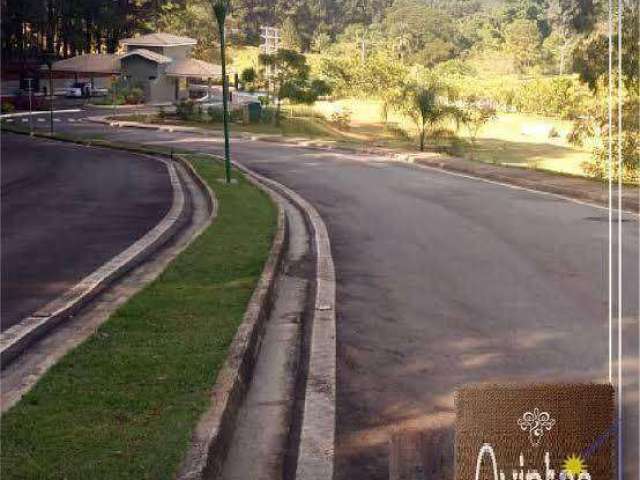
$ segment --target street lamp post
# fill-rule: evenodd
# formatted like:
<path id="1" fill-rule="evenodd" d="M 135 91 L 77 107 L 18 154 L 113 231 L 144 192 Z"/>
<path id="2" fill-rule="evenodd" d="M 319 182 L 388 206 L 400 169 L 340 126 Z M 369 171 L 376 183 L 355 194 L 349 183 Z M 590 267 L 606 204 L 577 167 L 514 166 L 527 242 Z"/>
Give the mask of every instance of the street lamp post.
<path id="1" fill-rule="evenodd" d="M 117 97 L 116 93 L 117 85 L 117 77 L 114 75 L 112 75 L 112 100 L 113 114 L 115 117 L 117 110 L 116 104 L 117 102 Z"/>
<path id="2" fill-rule="evenodd" d="M 212 0 L 212 5 L 219 29 L 221 57 L 221 63 L 223 86 L 223 121 L 224 135 L 225 157 L 225 178 L 227 183 L 231 183 L 231 170 L 229 140 L 229 128 L 228 123 L 229 118 L 228 107 L 228 96 L 229 92 L 228 81 L 226 71 L 226 57 L 225 53 L 226 49 L 225 38 L 225 21 L 230 5 L 230 0 Z"/>
<path id="3" fill-rule="evenodd" d="M 26 79 L 28 83 L 29 99 L 29 119 L 30 135 L 33 135 L 33 121 L 32 100 L 32 80 L 33 79 L 30 78 Z"/>
<path id="4" fill-rule="evenodd" d="M 50 109 L 49 107 L 50 113 L 50 134 L 53 134 L 54 130 L 53 122 L 54 118 L 53 102 L 54 98 L 53 79 L 52 66 L 54 58 L 54 53 L 48 53 L 45 57 L 45 61 L 49 71 L 49 103 Z"/>

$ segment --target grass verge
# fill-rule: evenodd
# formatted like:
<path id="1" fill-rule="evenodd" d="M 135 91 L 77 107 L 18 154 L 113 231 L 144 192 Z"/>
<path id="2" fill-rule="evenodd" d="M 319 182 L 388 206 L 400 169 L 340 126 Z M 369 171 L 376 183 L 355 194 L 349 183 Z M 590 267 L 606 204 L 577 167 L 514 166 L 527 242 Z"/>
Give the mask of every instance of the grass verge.
<path id="1" fill-rule="evenodd" d="M 571 129 L 572 122 L 523 114 L 501 114 L 485 126 L 476 140 L 472 142 L 464 128 L 456 129 L 453 122 L 441 125 L 451 131 L 451 135 L 438 138 L 428 136 L 426 150 L 432 152 L 491 164 L 587 177 L 582 164 L 591 160 L 591 151 L 587 148 L 579 148 L 568 143 L 565 138 Z M 376 147 L 404 152 L 417 153 L 414 125 L 405 117 L 392 111 L 386 124 L 380 120 L 380 102 L 361 100 L 342 100 L 335 102 L 317 102 L 315 109 L 307 107 L 307 112 L 288 112 L 288 107 L 283 108 L 283 118 L 278 128 L 271 123 L 241 124 L 233 125 L 233 131 L 250 133 L 255 135 L 305 138 L 332 146 L 358 149 Z M 186 125 L 221 132 L 221 124 L 204 121 L 184 121 L 171 117 L 164 119 L 149 114 L 133 114 L 121 119 L 146 123 Z M 343 107 L 354 113 L 349 129 L 338 127 L 325 119 L 336 106 Z M 549 138 L 549 131 L 554 131 L 556 136 Z"/>
<path id="2" fill-rule="evenodd" d="M 22 400 L 2 417 L 1 434 L 2 446 L 0 476 L 4 479 L 32 478 L 169 479 L 173 477 L 186 450 L 192 429 L 209 404 L 209 394 L 269 253 L 276 225 L 276 209 L 267 196 L 234 171 L 238 184 L 228 186 L 217 181 L 223 174 L 223 167 L 208 157 L 192 155 L 190 161 L 215 192 L 219 202 L 218 218 L 153 282 L 122 306 L 94 335 L 54 366 Z"/>

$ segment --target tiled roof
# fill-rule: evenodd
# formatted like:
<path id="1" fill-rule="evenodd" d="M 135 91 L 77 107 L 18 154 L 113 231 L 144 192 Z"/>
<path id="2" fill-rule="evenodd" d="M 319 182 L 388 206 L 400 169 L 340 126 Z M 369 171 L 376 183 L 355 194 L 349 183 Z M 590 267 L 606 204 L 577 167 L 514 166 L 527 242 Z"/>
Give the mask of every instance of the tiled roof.
<path id="1" fill-rule="evenodd" d="M 61 72 L 88 73 L 111 73 L 115 74 L 120 72 L 120 56 L 115 54 L 85 54 L 54 62 L 51 70 Z"/>
<path id="2" fill-rule="evenodd" d="M 172 76 L 198 77 L 202 78 L 219 77 L 221 74 L 221 66 L 209 63 L 199 60 L 191 58 L 187 58 L 174 61 L 166 67 L 166 74 Z"/>
<path id="3" fill-rule="evenodd" d="M 172 62 L 171 58 L 155 52 L 145 49 L 135 49 L 126 54 L 121 57 L 121 59 L 127 58 L 133 56 L 140 56 L 144 58 L 153 62 L 161 64 L 166 63 Z"/>
<path id="4" fill-rule="evenodd" d="M 188 45 L 194 45 L 198 43 L 194 38 L 179 36 L 167 33 L 158 32 L 140 36 L 127 38 L 120 41 L 121 44 L 126 45 L 153 46 L 165 46 Z"/>

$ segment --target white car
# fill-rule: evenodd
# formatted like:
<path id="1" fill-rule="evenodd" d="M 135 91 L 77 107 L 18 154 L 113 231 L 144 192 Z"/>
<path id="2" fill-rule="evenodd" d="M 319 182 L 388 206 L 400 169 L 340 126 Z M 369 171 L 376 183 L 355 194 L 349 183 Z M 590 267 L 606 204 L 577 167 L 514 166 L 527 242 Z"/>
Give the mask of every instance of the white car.
<path id="1" fill-rule="evenodd" d="M 194 103 L 201 104 L 221 104 L 222 102 L 222 96 L 217 94 L 209 93 L 205 94 L 205 95 L 194 100 Z"/>
<path id="2" fill-rule="evenodd" d="M 89 96 L 91 87 L 89 82 L 76 82 L 70 86 L 66 88 L 65 96 L 71 98 L 80 98 Z"/>
<path id="3" fill-rule="evenodd" d="M 65 96 L 71 98 L 79 98 L 93 96 L 106 96 L 108 93 L 108 89 L 102 88 L 94 88 L 90 82 L 77 82 L 68 87 L 65 90 Z"/>

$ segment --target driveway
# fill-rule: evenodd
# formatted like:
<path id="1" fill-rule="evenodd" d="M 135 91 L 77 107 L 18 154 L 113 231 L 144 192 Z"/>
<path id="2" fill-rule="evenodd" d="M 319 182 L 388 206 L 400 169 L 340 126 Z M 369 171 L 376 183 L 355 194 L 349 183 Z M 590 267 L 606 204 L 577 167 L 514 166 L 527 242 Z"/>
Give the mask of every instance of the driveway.
<path id="1" fill-rule="evenodd" d="M 4 330 L 55 298 L 111 258 L 125 249 L 157 224 L 169 210 L 172 199 L 172 189 L 166 168 L 163 164 L 152 159 L 110 150 L 96 149 L 3 133 L 1 150 L 2 188 L 1 218 L 2 222 L 1 325 Z"/>
<path id="2" fill-rule="evenodd" d="M 608 357 L 607 338 L 607 268 L 608 230 L 605 209 L 454 174 L 386 162 L 383 158 L 283 146 L 271 143 L 234 140 L 231 153 L 238 160 L 296 190 L 317 207 L 328 226 L 337 273 L 338 390 L 337 403 L 337 479 L 388 479 L 388 444 L 391 433 L 436 428 L 453 422 L 453 391 L 457 386 L 476 381 L 605 381 Z M 638 478 L 638 219 L 626 216 L 623 221 L 624 421 L 626 478 Z M 185 134 L 92 126 L 84 130 L 124 141 L 169 145 L 221 154 L 222 139 Z"/>

